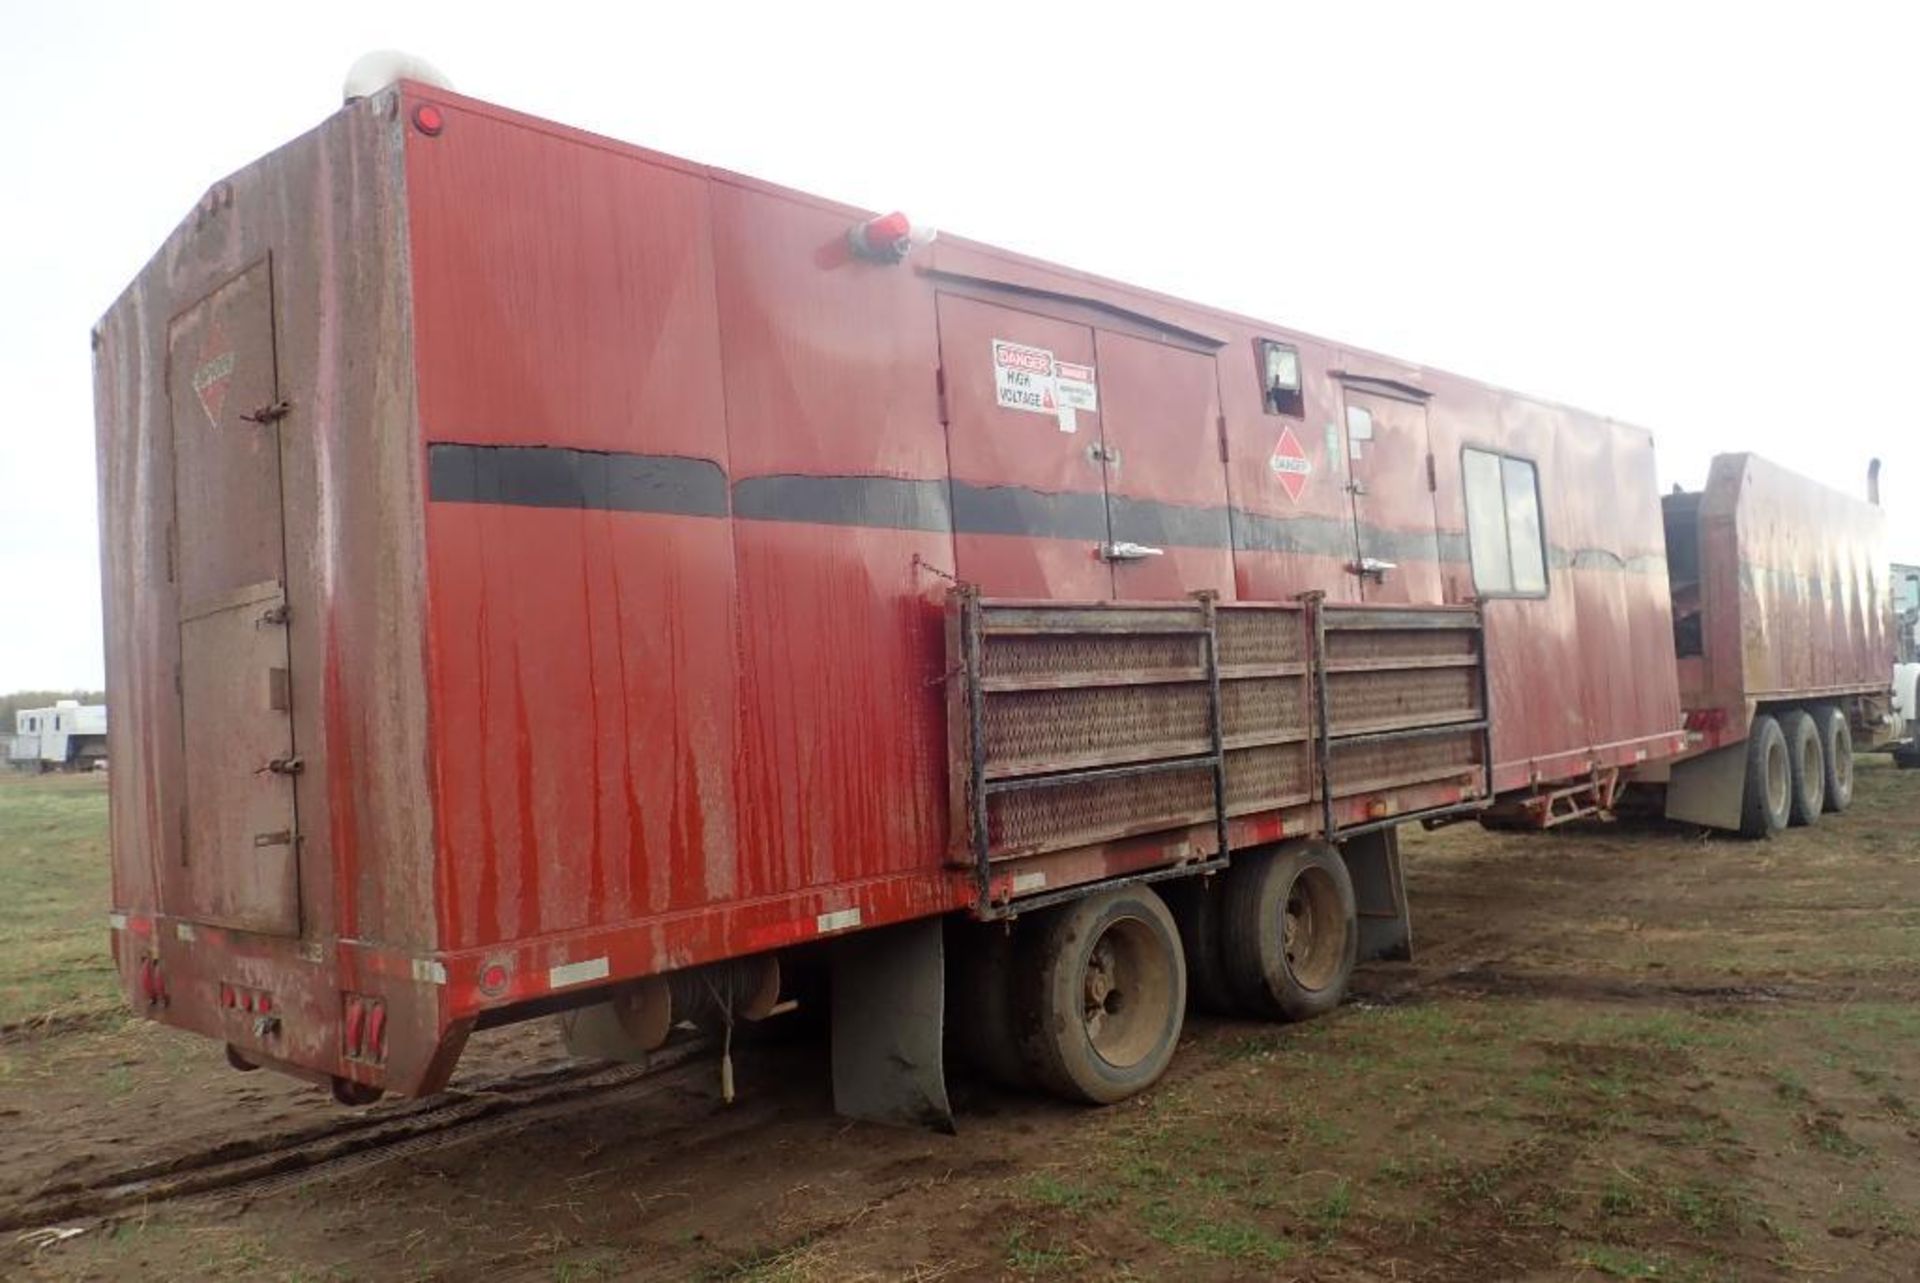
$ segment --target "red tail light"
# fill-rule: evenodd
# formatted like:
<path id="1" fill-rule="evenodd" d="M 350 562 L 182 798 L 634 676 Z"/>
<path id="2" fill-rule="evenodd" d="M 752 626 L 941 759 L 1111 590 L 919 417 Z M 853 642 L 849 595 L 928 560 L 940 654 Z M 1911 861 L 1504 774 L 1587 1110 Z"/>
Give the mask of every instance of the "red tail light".
<path id="1" fill-rule="evenodd" d="M 142 959 L 138 982 L 140 994 L 148 1007 L 165 1005 L 168 1001 L 165 977 L 159 959 L 151 956 Z"/>
<path id="2" fill-rule="evenodd" d="M 349 1058 L 359 1058 L 364 1044 L 365 1004 L 361 998 L 356 995 L 349 997 L 346 1003 L 343 1041 L 345 1054 Z"/>

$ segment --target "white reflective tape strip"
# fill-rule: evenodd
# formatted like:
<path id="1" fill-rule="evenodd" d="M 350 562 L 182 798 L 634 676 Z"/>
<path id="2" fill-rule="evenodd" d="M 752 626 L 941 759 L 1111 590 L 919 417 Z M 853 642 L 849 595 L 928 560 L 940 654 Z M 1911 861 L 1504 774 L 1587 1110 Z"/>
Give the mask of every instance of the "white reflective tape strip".
<path id="1" fill-rule="evenodd" d="M 429 959 L 413 959 L 411 966 L 413 979 L 418 982 L 445 985 L 447 978 L 446 968 L 441 961 Z"/>
<path id="2" fill-rule="evenodd" d="M 857 907 L 819 914 L 816 920 L 817 931 L 823 934 L 859 926 L 862 920 L 862 911 Z"/>
<path id="3" fill-rule="evenodd" d="M 549 988 L 558 989 L 605 978 L 610 974 L 609 957 L 602 956 L 597 958 L 555 966 L 549 969 Z"/>
<path id="4" fill-rule="evenodd" d="M 182 941 L 193 941 L 196 937 L 194 925 L 183 921 L 176 923 L 176 937 Z"/>
<path id="5" fill-rule="evenodd" d="M 1047 885 L 1047 875 L 1039 870 L 1015 875 L 1012 881 L 1012 889 L 1015 894 L 1020 894 L 1041 889 Z"/>
<path id="6" fill-rule="evenodd" d="M 108 919 L 110 928 L 114 930 L 125 930 L 128 924 L 127 914 L 116 912 L 109 912 Z"/>

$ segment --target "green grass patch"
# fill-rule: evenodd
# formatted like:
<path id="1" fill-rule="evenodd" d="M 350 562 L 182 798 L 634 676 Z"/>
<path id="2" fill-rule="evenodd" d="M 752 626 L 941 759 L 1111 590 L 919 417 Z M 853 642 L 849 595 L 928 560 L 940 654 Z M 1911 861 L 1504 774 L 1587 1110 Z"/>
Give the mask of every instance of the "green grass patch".
<path id="1" fill-rule="evenodd" d="M 1248 1261 L 1283 1262 L 1294 1256 L 1297 1249 L 1287 1240 L 1245 1223 L 1184 1214 L 1162 1204 L 1147 1209 L 1147 1229 L 1152 1238 L 1177 1250 L 1232 1260 Z"/>
<path id="2" fill-rule="evenodd" d="M 110 882 L 107 846 L 107 798 L 105 777 L 92 775 L 24 775 L 0 769 L 0 947 L 0 1025 L 53 1016 L 110 1012 L 121 1005 L 106 923 Z"/>

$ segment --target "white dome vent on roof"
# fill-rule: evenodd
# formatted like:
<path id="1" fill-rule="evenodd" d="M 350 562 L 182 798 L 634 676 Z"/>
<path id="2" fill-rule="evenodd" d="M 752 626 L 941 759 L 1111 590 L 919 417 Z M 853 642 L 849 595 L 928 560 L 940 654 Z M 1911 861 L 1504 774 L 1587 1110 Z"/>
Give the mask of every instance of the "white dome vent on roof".
<path id="1" fill-rule="evenodd" d="M 376 50 L 363 55 L 352 64 L 343 84 L 343 102 L 350 102 L 370 96 L 400 80 L 410 80 L 448 90 L 454 89 L 450 79 L 424 58 L 397 50 Z"/>

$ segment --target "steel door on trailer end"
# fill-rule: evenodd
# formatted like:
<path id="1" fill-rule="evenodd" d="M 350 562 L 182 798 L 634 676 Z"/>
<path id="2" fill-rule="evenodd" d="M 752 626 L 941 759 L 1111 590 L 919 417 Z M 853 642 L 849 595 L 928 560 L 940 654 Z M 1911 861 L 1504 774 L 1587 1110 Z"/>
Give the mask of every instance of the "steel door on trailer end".
<path id="1" fill-rule="evenodd" d="M 292 731 L 274 312 L 271 261 L 262 259 L 174 318 L 167 335 L 175 501 L 171 544 L 180 634 L 179 694 L 183 742 L 184 800 L 181 868 L 168 871 L 163 883 L 163 911 L 177 917 L 286 936 L 300 931 L 295 780 L 298 765 Z"/>

